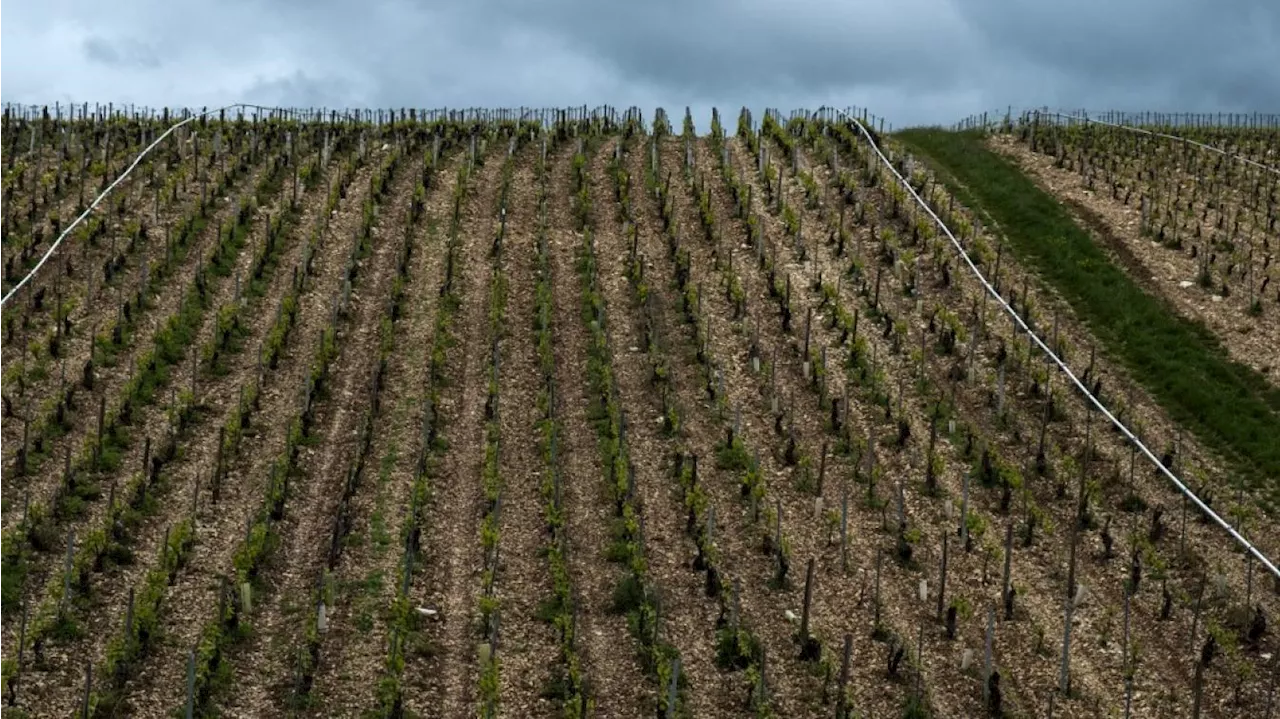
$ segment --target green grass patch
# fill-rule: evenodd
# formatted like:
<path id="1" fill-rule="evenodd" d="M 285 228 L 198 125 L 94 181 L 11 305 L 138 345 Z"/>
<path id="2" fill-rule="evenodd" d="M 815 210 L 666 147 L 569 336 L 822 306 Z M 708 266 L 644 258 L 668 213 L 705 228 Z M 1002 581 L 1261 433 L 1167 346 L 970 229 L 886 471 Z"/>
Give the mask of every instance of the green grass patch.
<path id="1" fill-rule="evenodd" d="M 1112 356 L 1119 358 L 1176 421 L 1192 430 L 1203 442 L 1233 460 L 1235 471 L 1253 487 L 1266 491 L 1268 505 L 1280 499 L 1280 391 L 1255 370 L 1229 359 L 1224 347 L 1203 325 L 1180 318 L 1166 302 L 1143 291 L 1071 217 L 1062 204 L 1039 188 L 1010 161 L 984 147 L 982 134 L 923 129 L 900 132 L 896 137 L 915 152 L 926 156 L 950 191 L 962 202 L 998 222 L 1016 256 L 1062 295 Z"/>

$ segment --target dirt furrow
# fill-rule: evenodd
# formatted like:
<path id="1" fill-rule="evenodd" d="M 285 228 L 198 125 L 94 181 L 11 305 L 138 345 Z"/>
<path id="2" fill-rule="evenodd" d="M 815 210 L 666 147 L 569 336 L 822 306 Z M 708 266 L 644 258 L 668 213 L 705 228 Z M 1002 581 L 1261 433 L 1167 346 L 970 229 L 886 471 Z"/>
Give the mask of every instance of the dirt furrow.
<path id="1" fill-rule="evenodd" d="M 598 717 L 639 716 L 652 706 L 648 683 L 637 657 L 637 644 L 628 633 L 626 618 L 610 611 L 613 593 L 622 571 L 605 560 L 604 552 L 611 542 L 612 508 L 602 479 L 605 474 L 595 440 L 595 430 L 588 410 L 593 404 L 587 370 L 590 337 L 584 324 L 580 284 L 576 266 L 583 239 L 581 233 L 573 229 L 569 194 L 572 152 L 561 152 L 551 168 L 549 183 L 550 247 L 555 280 L 553 324 L 557 329 L 555 360 L 556 412 L 562 423 L 564 441 L 559 449 L 563 470 L 563 500 L 567 516 L 566 531 L 569 541 L 568 561 L 572 582 L 578 594 L 578 631 L 587 680 L 587 693 Z"/>
<path id="2" fill-rule="evenodd" d="M 462 210 L 459 257 L 463 302 L 456 329 L 460 361 L 445 392 L 440 412 L 450 446 L 442 462 L 442 476 L 428 513 L 434 519 L 423 542 L 429 587 L 419 588 L 417 605 L 438 609 L 441 621 L 430 625 L 428 635 L 434 648 L 426 669 L 436 681 L 424 696 L 412 690 L 406 697 L 406 707 L 427 716 L 455 717 L 471 713 L 475 706 L 478 684 L 476 613 L 481 571 L 480 528 L 482 497 L 480 474 L 484 442 L 484 406 L 488 344 L 485 339 L 491 274 L 486 259 L 496 228 L 502 164 L 501 157 L 490 157 L 472 172 L 470 196 Z"/>
<path id="3" fill-rule="evenodd" d="M 267 585 L 253 619 L 254 637 L 232 661 L 235 691 L 226 696 L 225 711 L 234 716 L 280 716 L 307 698 L 307 692 L 295 688 L 297 659 L 308 622 L 312 620 L 316 588 L 330 582 L 326 564 L 344 483 L 360 449 L 358 441 L 359 426 L 370 405 L 373 375 L 377 365 L 380 324 L 386 312 L 415 177 L 403 158 L 390 178 L 387 197 L 379 203 L 371 239 L 372 251 L 363 261 L 345 321 L 341 320 L 337 340 L 341 347 L 333 365 L 326 399 L 314 418 L 313 431 L 316 442 L 301 453 L 287 511 L 279 529 L 279 543 L 265 581 Z"/>
<path id="4" fill-rule="evenodd" d="M 528 338 L 534 329 L 537 204 L 534 147 L 517 158 L 508 200 L 507 225 L 502 254 L 503 273 L 507 284 L 506 314 L 499 367 L 500 471 L 503 483 L 499 516 L 500 556 L 495 589 L 501 613 L 499 715 L 511 717 L 553 716 L 556 707 L 544 694 L 553 679 L 549 671 L 557 659 L 557 638 L 551 626 L 538 619 L 540 603 L 551 595 L 551 579 L 542 553 L 545 523 L 542 516 L 541 474 L 538 423 L 541 418 L 537 400 L 541 384 L 535 343 Z"/>
<path id="5" fill-rule="evenodd" d="M 387 700 L 419 716 L 439 713 L 440 673 L 437 668 L 439 649 L 437 628 L 425 626 L 428 618 L 420 615 L 434 611 L 430 618 L 441 619 L 437 606 L 429 605 L 429 594 L 441 569 L 438 555 L 432 555 L 435 545 L 431 534 L 439 507 L 434 497 L 443 481 L 441 466 L 452 435 L 438 409 L 458 384 L 453 380 L 463 374 L 466 358 L 462 353 L 467 344 L 457 334 L 459 313 L 466 288 L 461 285 L 458 258 L 462 243 L 457 224 L 475 189 L 474 169 L 469 159 L 462 159 L 450 182 L 451 193 L 435 207 L 444 244 L 442 261 L 445 267 L 441 281 L 435 288 L 437 309 L 427 342 L 421 346 L 428 367 L 423 412 L 432 411 L 431 417 L 421 417 L 423 451 L 420 465 L 412 468 L 410 476 L 420 488 L 420 500 L 424 506 L 415 506 L 411 527 L 417 533 L 406 538 L 406 556 L 411 550 L 414 558 L 413 575 L 404 581 L 401 599 L 411 613 L 404 625 L 387 630 L 390 640 L 402 642 L 397 655 L 400 665 L 391 670 L 396 678 L 392 696 L 380 697 L 380 704 Z"/>
<path id="6" fill-rule="evenodd" d="M 394 178 L 390 178 L 389 198 L 379 206 L 380 219 L 372 229 L 370 256 L 360 261 L 362 267 L 346 322 L 337 334 L 341 348 L 334 362 L 327 400 L 315 417 L 315 444 L 303 450 L 298 466 L 298 481 L 292 485 L 290 508 L 285 512 L 270 572 L 259 579 L 266 583 L 253 624 L 255 634 L 233 662 L 233 691 L 224 706 L 229 714 L 241 716 L 284 715 L 298 697 L 292 690 L 297 652 L 306 624 L 315 610 L 315 588 L 326 582 L 325 565 L 342 486 L 358 452 L 357 431 L 371 401 L 370 389 L 378 355 L 380 320 L 387 312 L 391 278 L 396 272 L 396 258 L 415 178 L 401 163 Z"/>
<path id="7" fill-rule="evenodd" d="M 276 460 L 291 418 L 297 411 L 299 394 L 309 372 L 317 338 L 331 320 L 335 299 L 343 284 L 345 261 L 351 250 L 352 236 L 360 224 L 363 201 L 369 194 L 369 179 L 381 157 L 376 151 L 355 174 L 346 198 L 331 217 L 325 235 L 313 259 L 312 272 L 299 299 L 297 319 L 286 348 L 274 371 L 267 375 L 252 426 L 246 430 L 238 457 L 224 459 L 226 466 L 217 507 L 203 505 L 196 532 L 198 547 L 191 563 L 171 589 L 166 604 L 173 609 L 184 608 L 182 614 L 174 614 L 166 632 L 170 640 L 157 648 L 128 693 L 139 715 L 160 716 L 182 703 L 185 691 L 186 658 L 207 619 L 217 610 L 220 578 L 231 571 L 233 554 L 244 537 L 248 523 L 261 504 L 264 484 L 272 462 Z M 198 446 L 205 463 L 201 466 L 189 465 L 184 487 L 207 475 L 217 447 L 217 432 L 212 430 Z M 256 354 L 246 353 L 246 360 L 256 364 Z M 293 266 L 285 265 L 281 267 L 292 273 Z"/>
<path id="8" fill-rule="evenodd" d="M 324 639 L 313 692 L 317 716 L 354 716 L 375 706 L 380 672 L 387 658 L 392 609 L 404 556 L 402 545 L 411 519 L 411 496 L 422 439 L 421 433 L 424 396 L 429 380 L 429 355 L 444 269 L 443 236 L 457 179 L 457 165 L 466 159 L 459 155 L 436 172 L 425 199 L 425 216 L 412 230 L 414 237 L 404 303 L 405 313 L 397 325 L 396 350 L 390 355 L 382 411 L 375 429 L 367 473 L 376 472 L 377 477 L 364 480 L 375 486 L 355 497 L 352 535 L 334 576 L 336 599 L 328 614 L 329 629 Z"/>
<path id="9" fill-rule="evenodd" d="M 620 401 L 627 414 L 629 455 L 634 464 L 645 520 L 645 556 L 662 591 L 661 606 L 666 639 L 680 650 L 681 673 L 688 678 L 687 705 L 693 716 L 725 716 L 738 708 L 731 700 L 733 681 L 716 668 L 715 628 L 720 606 L 706 595 L 703 577 L 691 566 L 697 548 L 686 531 L 682 492 L 675 475 L 674 458 L 682 443 L 662 430 L 664 418 L 642 335 L 642 313 L 625 273 L 630 249 L 617 218 L 619 205 L 611 200 L 615 190 L 607 172 L 615 145 L 612 141 L 604 143 L 590 163 L 589 186 L 593 200 L 592 221 L 600 264 L 600 283 L 607 306 L 611 308 L 615 370 Z M 689 445 L 708 457 L 714 431 L 704 425 L 684 423 Z M 635 161 L 646 155 L 643 144 L 623 157 L 631 172 L 638 173 Z M 656 274 L 650 281 L 655 303 L 668 304 L 660 291 L 666 283 Z M 643 174 L 632 174 L 632 199 L 643 193 Z M 688 357 L 678 356 L 671 359 L 677 371 L 688 366 Z M 688 405 L 700 404 L 698 389 L 684 397 Z M 636 218 L 646 228 L 650 217 Z"/>

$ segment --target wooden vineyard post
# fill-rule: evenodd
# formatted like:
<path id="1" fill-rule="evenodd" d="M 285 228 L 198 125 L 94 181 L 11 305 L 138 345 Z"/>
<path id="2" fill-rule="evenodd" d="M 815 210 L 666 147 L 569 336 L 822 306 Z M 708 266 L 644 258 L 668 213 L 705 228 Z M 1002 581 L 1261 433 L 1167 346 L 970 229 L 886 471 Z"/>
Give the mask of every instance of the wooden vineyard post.
<path id="1" fill-rule="evenodd" d="M 823 372 L 819 389 L 819 405 L 820 409 L 826 407 L 828 403 L 828 375 L 827 370 L 828 366 L 827 359 L 827 346 L 821 347 L 820 360 Z"/>
<path id="2" fill-rule="evenodd" d="M 776 346 L 772 353 L 769 365 L 770 383 L 771 381 L 770 394 L 771 412 L 776 418 L 779 414 L 779 397 L 777 389 L 777 374 L 778 370 L 777 357 L 777 350 Z M 776 427 L 781 425 L 775 424 Z"/>
<path id="3" fill-rule="evenodd" d="M 1207 575 L 1202 575 L 1193 612 L 1193 620 L 1190 630 L 1189 643 L 1191 652 L 1194 652 L 1198 630 L 1198 625 L 1207 579 Z"/>
<path id="4" fill-rule="evenodd" d="M 1181 497 L 1179 555 L 1179 560 L 1185 563 L 1186 559 L 1186 533 L 1187 519 L 1188 501 L 1187 497 L 1184 493 Z"/>
<path id="5" fill-rule="evenodd" d="M 760 520 L 760 510 L 759 501 L 755 492 L 750 492 L 750 521 L 754 524 Z M 760 471 L 760 459 L 759 450 L 757 447 L 753 454 L 751 468 L 756 472 Z"/>
<path id="6" fill-rule="evenodd" d="M 840 532 L 841 561 L 842 573 L 848 574 L 848 489 L 846 485 L 842 490 L 841 507 Z"/>
<path id="7" fill-rule="evenodd" d="M 1272 719 L 1273 714 L 1274 702 L 1278 681 L 1280 681 L 1280 659 L 1274 660 L 1275 668 L 1273 669 L 1268 691 L 1265 715 L 1264 719 Z"/>
<path id="8" fill-rule="evenodd" d="M 949 531 L 944 531 L 942 538 L 942 552 L 940 566 L 940 576 L 937 609 L 937 613 L 940 620 L 943 615 L 945 603 L 946 585 L 949 543 Z"/>
<path id="9" fill-rule="evenodd" d="M 993 607 L 988 607 L 987 614 L 987 623 L 984 648 L 983 695 L 984 703 L 990 706 L 992 699 L 992 677 L 993 643 L 995 620 L 995 612 Z"/>
<path id="10" fill-rule="evenodd" d="M 1253 554 L 1249 552 L 1246 556 L 1246 593 L 1245 608 L 1247 609 L 1252 603 L 1253 575 Z"/>
<path id="11" fill-rule="evenodd" d="M 84 719 L 88 719 L 90 715 L 90 703 L 93 673 L 91 660 L 86 659 L 85 666 L 86 666 L 85 681 L 82 704 L 82 710 L 81 715 Z"/>
<path id="12" fill-rule="evenodd" d="M 739 630 L 740 600 L 740 582 L 735 577 L 731 590 L 729 625 L 732 632 L 736 636 Z"/>
<path id="13" fill-rule="evenodd" d="M 672 659 L 671 666 L 671 675 L 668 687 L 667 696 L 666 719 L 675 719 L 676 715 L 678 691 L 678 685 L 680 674 L 680 657 L 676 656 Z"/>
<path id="14" fill-rule="evenodd" d="M 835 715 L 836 719 L 847 719 L 847 686 L 850 667 L 852 640 L 852 634 L 845 634 L 843 648 Z"/>
<path id="15" fill-rule="evenodd" d="M 922 332 L 920 346 L 921 351 L 918 369 L 918 381 L 923 385 L 926 379 L 926 369 L 928 349 L 927 344 L 927 333 Z"/>
<path id="16" fill-rule="evenodd" d="M 973 373 L 972 369 L 974 357 L 976 356 L 979 335 L 981 328 L 976 321 L 972 325 L 968 327 L 970 341 L 965 357 L 965 369 L 963 375 L 964 379 L 968 381 L 973 379 Z M 977 314 L 976 302 L 973 313 Z"/>
<path id="17" fill-rule="evenodd" d="M 220 494 L 221 482 L 223 471 L 225 436 L 226 427 L 224 425 L 219 428 L 218 444 L 213 474 L 212 491 L 212 503 L 216 507 L 220 499 Z"/>
<path id="18" fill-rule="evenodd" d="M 1131 599 L 1132 593 L 1127 585 L 1124 590 L 1123 620 L 1122 637 L 1122 671 L 1126 676 L 1130 676 L 1129 667 L 1129 652 Z"/>
<path id="19" fill-rule="evenodd" d="M 1068 570 L 1066 592 L 1069 601 L 1075 596 L 1076 590 L 1076 574 L 1077 552 L 1079 525 L 1078 521 L 1073 521 L 1071 529 L 1069 533 L 1069 545 Z"/>
<path id="20" fill-rule="evenodd" d="M 812 589 L 815 565 L 815 559 L 810 557 L 807 564 L 800 633 L 801 653 L 801 658 L 810 661 L 816 661 L 820 655 L 820 647 L 818 642 L 810 636 L 809 630 L 810 624 L 810 612 L 812 596 Z"/>
<path id="21" fill-rule="evenodd" d="M 1086 481 L 1092 452 L 1092 429 L 1093 407 L 1091 404 L 1086 406 L 1086 419 L 1084 452 L 1080 466 L 1080 471 L 1078 487 L 1076 524 L 1083 528 L 1087 527 L 1086 521 L 1088 517 L 1088 497 Z"/>
<path id="22" fill-rule="evenodd" d="M 806 307 L 805 328 L 803 356 L 804 378 L 807 380 L 811 379 L 810 375 L 811 371 L 811 364 L 809 360 L 810 354 L 811 339 L 812 307 Z"/>
<path id="23" fill-rule="evenodd" d="M 1006 364 L 1001 362 L 998 369 L 997 382 L 996 411 L 997 420 L 1003 421 L 1004 417 L 1005 381 Z"/>
<path id="24" fill-rule="evenodd" d="M 897 483 L 897 516 L 899 531 L 900 533 L 905 532 L 906 527 L 905 504 L 905 491 L 903 482 L 900 479 Z"/>
<path id="25" fill-rule="evenodd" d="M 63 593 L 59 605 L 59 615 L 66 611 L 67 606 L 71 599 L 71 581 L 74 553 L 74 530 L 68 530 L 64 564 L 63 579 Z"/>
<path id="26" fill-rule="evenodd" d="M 873 629 L 873 636 L 878 636 L 881 631 L 881 579 L 883 552 L 882 548 L 877 547 L 875 574 L 875 581 L 873 607 L 874 616 Z"/>
<path id="27" fill-rule="evenodd" d="M 21 673 L 24 656 L 25 637 L 27 621 L 27 609 L 24 601 L 22 606 L 18 639 L 17 654 L 17 660 L 14 673 L 8 683 L 8 688 L 7 705 L 11 707 L 15 706 L 17 687 Z"/>
<path id="28" fill-rule="evenodd" d="M 869 506 L 874 507 L 875 503 L 875 469 L 874 432 L 873 428 L 868 427 L 867 434 L 867 442 L 866 446 L 868 489 L 867 496 L 867 502 Z"/>
<path id="29" fill-rule="evenodd" d="M 23 418 L 22 440 L 22 444 L 18 453 L 15 470 L 16 475 L 21 477 L 26 475 L 27 463 L 27 459 L 29 451 L 29 415 Z"/>
<path id="30" fill-rule="evenodd" d="M 923 653 L 924 649 L 925 619 L 922 617 L 919 622 L 918 631 L 916 660 L 917 666 L 915 686 L 914 690 L 917 697 L 922 694 L 924 659 Z"/>
<path id="31" fill-rule="evenodd" d="M 1002 584 L 1002 600 L 1004 607 L 1004 617 L 1006 621 L 1012 620 L 1014 603 L 1011 586 L 1011 570 L 1013 527 L 1013 520 L 1011 517 L 1006 527 L 1004 554 L 1004 564 Z"/>
<path id="32" fill-rule="evenodd" d="M 933 412 L 930 418 L 930 431 L 926 454 L 925 482 L 927 491 L 931 494 L 936 494 L 938 490 L 937 477 L 934 470 L 935 449 L 937 436 L 937 413 Z"/>
<path id="33" fill-rule="evenodd" d="M 193 719 L 194 711 L 195 666 L 195 650 L 190 650 L 188 656 L 187 671 L 185 715 L 185 719 Z"/>
<path id="34" fill-rule="evenodd" d="M 1064 619 L 1064 634 L 1063 647 L 1059 677 L 1059 691 L 1065 698 L 1069 693 L 1070 686 L 1069 667 L 1069 659 L 1073 606 L 1072 598 L 1069 592 L 1065 600 Z"/>
<path id="35" fill-rule="evenodd" d="M 775 577 L 775 583 L 780 587 L 785 587 L 788 568 L 788 563 L 782 545 L 781 520 L 782 522 L 782 508 L 781 499 L 777 498 L 775 506 L 775 526 L 774 549 L 777 562 L 777 567 Z"/>
<path id="36" fill-rule="evenodd" d="M 102 460 L 106 398 L 105 393 L 100 399 L 99 407 L 97 415 L 97 428 L 95 449 L 93 459 L 94 468 L 100 468 L 100 464 Z"/>
<path id="37" fill-rule="evenodd" d="M 768 699 L 767 676 L 767 653 L 766 648 L 762 646 L 760 651 L 759 670 L 759 675 L 757 683 L 754 689 L 753 704 L 756 707 L 764 707 Z"/>
<path id="38" fill-rule="evenodd" d="M 705 592 L 708 597 L 717 597 L 721 590 L 721 585 L 718 572 L 715 566 L 709 559 L 706 563 L 706 575 Z M 714 505 L 709 505 L 707 513 L 705 543 L 706 550 L 711 550 L 714 546 L 715 518 L 716 514 Z"/>
<path id="39" fill-rule="evenodd" d="M 1204 677 L 1203 675 L 1204 663 L 1197 657 L 1195 664 L 1193 680 L 1193 704 L 1192 715 L 1193 719 L 1200 719 L 1201 711 Z"/>
<path id="40" fill-rule="evenodd" d="M 133 639 L 134 613 L 135 591 L 132 586 L 129 591 L 126 613 L 125 629 L 126 635 L 126 652 L 132 647 Z"/>
<path id="41" fill-rule="evenodd" d="M 896 409 L 894 413 L 903 422 L 903 406 L 905 391 L 904 387 L 906 378 L 904 373 L 903 375 L 899 375 Z"/>
<path id="42" fill-rule="evenodd" d="M 1045 453 L 1047 434 L 1047 425 L 1051 417 L 1053 404 L 1051 381 L 1047 381 L 1045 391 L 1046 399 L 1041 421 L 1036 459 L 1036 472 L 1042 476 L 1047 473 L 1048 465 L 1047 457 Z M 1129 481 L 1132 486 L 1132 474 Z"/>

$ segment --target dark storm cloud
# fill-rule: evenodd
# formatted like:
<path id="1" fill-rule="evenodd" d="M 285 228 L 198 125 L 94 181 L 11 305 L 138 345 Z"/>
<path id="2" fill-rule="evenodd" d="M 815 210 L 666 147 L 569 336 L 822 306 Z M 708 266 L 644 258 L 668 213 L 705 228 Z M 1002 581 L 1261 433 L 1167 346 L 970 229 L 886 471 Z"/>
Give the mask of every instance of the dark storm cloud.
<path id="1" fill-rule="evenodd" d="M 560 0 L 535 5 L 514 0 L 493 0 L 475 5 L 477 13 L 495 12 L 564 37 L 585 53 L 605 60 L 625 75 L 700 96 L 737 97 L 745 94 L 790 92 L 799 87 L 810 93 L 824 93 L 862 83 L 917 82 L 923 91 L 945 87 L 956 79 L 952 55 L 965 52 L 963 36 L 946 32 L 955 14 L 943 0 L 899 0 L 893 3 L 796 2 L 651 0 L 645 3 L 587 2 Z M 896 51 L 921 35 L 933 36 L 930 52 L 903 58 Z M 864 23 L 865 10 L 875 14 Z"/>
<path id="2" fill-rule="evenodd" d="M 1080 0 L 1070 3 L 1022 3 L 1009 0 L 967 0 L 956 4 L 965 19 L 1001 63 L 1025 63 L 1063 75 L 1074 105 L 1086 104 L 1091 93 L 1119 98 L 1127 107 L 1170 110 L 1280 111 L 1280 4 L 1269 0 L 1251 0 L 1116 2 L 1112 0 Z"/>
<path id="3" fill-rule="evenodd" d="M 865 106 L 899 124 L 952 121 L 972 112 L 1032 106 L 1221 111 L 1280 110 L 1280 4 L 1271 0 L 1087 0 L 1047 3 L 1012 0 L 701 0 L 595 0 L 477 0 L 435 3 L 418 0 L 272 0 L 233 0 L 219 4 L 148 0 L 99 3 L 88 0 L 9 0 L 0 32 L 3 99 L 28 102 L 83 100 L 216 106 L 240 100 L 294 106 L 467 106 L 618 105 L 665 106 L 676 119 L 691 105 L 701 130 L 713 104 L 733 120 L 739 107 Z"/>

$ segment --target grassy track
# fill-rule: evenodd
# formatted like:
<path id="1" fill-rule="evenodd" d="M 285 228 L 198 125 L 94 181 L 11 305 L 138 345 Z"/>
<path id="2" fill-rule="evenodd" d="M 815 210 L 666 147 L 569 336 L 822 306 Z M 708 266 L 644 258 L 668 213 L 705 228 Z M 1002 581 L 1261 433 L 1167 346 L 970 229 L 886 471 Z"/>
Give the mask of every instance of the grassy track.
<path id="1" fill-rule="evenodd" d="M 1123 361 L 1175 420 L 1188 426 L 1206 443 L 1233 460 L 1236 470 L 1254 489 L 1263 489 L 1270 508 L 1280 504 L 1280 391 L 1255 370 L 1228 359 L 1226 351 L 1204 326 L 1181 318 L 1163 301 L 1144 292 L 1072 219 L 1065 208 L 1008 161 L 985 147 L 981 134 L 944 132 L 939 130 L 910 130 L 895 135 L 912 150 L 927 157 L 951 192 L 968 206 L 982 211 L 999 223 L 1014 253 L 1061 293 L 1109 351 Z"/>

